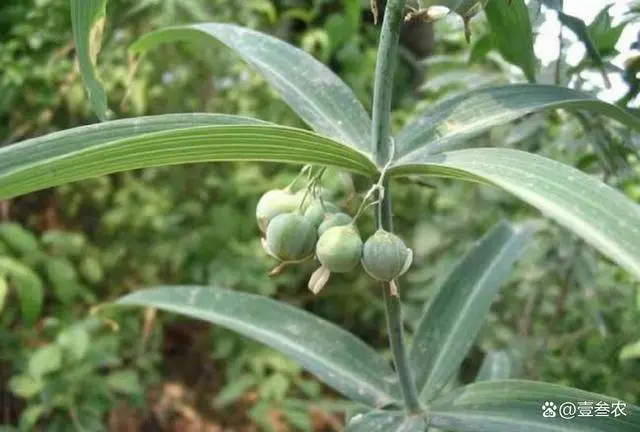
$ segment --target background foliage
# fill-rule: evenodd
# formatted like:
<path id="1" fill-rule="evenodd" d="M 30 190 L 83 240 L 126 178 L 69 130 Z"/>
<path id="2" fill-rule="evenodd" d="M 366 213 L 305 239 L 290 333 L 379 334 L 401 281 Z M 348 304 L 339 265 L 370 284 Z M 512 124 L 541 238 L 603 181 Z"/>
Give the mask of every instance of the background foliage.
<path id="1" fill-rule="evenodd" d="M 152 425 L 171 431 L 232 426 L 242 430 L 339 430 L 346 405 L 284 356 L 221 329 L 153 312 L 121 312 L 114 322 L 102 322 L 88 313 L 91 307 L 146 285 L 163 283 L 213 284 L 273 297 L 299 306 L 339 324 L 377 347 L 385 347 L 382 302 L 364 274 L 336 277 L 317 299 L 305 289 L 311 265 L 298 267 L 275 279 L 266 276 L 273 263 L 262 252 L 253 214 L 260 193 L 290 182 L 296 171 L 276 165 L 241 163 L 148 169 L 80 182 L 0 203 L 0 395 L 3 422 L 30 431 L 37 423 L 49 430 L 133 430 Z M 127 56 L 127 46 L 145 32 L 165 24 L 212 20 L 234 22 L 270 33 L 296 44 L 333 67 L 369 108 L 377 33 L 365 3 L 358 0 L 256 0 L 251 2 L 146 0 L 135 5 L 122 0 L 108 2 L 108 18 L 98 67 L 115 118 L 175 112 L 207 111 L 251 116 L 300 127 L 300 120 L 231 52 L 217 45 L 197 57 L 184 45 L 164 45 L 134 64 Z M 457 379 L 468 383 L 475 375 L 486 351 L 504 350 L 519 376 L 573 386 L 638 403 L 640 392 L 639 338 L 640 295 L 637 282 L 558 226 L 546 221 L 499 297 L 475 347 Z M 0 8 L 0 139 L 3 144 L 95 121 L 74 58 L 68 0 L 8 0 Z M 502 217 L 523 221 L 539 214 L 496 189 L 445 180 L 427 184 L 405 180 L 394 189 L 398 229 L 415 253 L 415 262 L 405 281 L 407 326 L 414 326 L 422 305 L 467 249 Z M 413 22 L 405 30 L 395 96 L 394 125 L 399 128 L 433 102 L 471 88 L 490 84 L 526 81 L 532 66 L 513 69 L 484 16 L 473 18 L 471 44 L 465 43 L 462 23 L 451 19 L 433 26 Z M 619 124 L 591 116 L 558 112 L 532 115 L 513 125 L 497 128 L 477 139 L 478 146 L 495 144 L 542 153 L 574 165 L 620 187 L 635 201 L 640 201 L 638 145 Z M 538 81 L 586 87 L 588 71 L 603 69 L 623 76 L 630 88 L 620 104 L 632 102 L 638 89 L 633 60 L 622 70 L 611 65 L 619 32 L 607 31 L 605 10 L 578 40 L 595 46 L 576 67 L 557 61 L 544 68 L 536 64 Z M 352 191 L 363 189 L 350 178 L 332 172 L 326 186 L 349 206 Z M 536 30 L 539 3 L 530 2 L 530 10 Z"/>

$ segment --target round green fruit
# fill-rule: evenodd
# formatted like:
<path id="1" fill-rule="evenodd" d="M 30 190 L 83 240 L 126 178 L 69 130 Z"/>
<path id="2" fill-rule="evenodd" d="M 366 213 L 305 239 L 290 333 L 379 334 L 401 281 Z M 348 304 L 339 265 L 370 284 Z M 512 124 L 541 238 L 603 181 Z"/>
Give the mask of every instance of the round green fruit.
<path id="1" fill-rule="evenodd" d="M 298 207 L 299 200 L 295 195 L 285 190 L 275 189 L 267 192 L 263 195 L 258 202 L 256 209 L 256 217 L 258 225 L 262 233 L 266 233 L 267 228 L 271 220 L 280 214 L 292 212 Z"/>
<path id="2" fill-rule="evenodd" d="M 363 249 L 362 264 L 364 269 L 372 278 L 382 281 L 391 281 L 405 273 L 411 264 L 413 256 L 411 249 L 407 248 L 403 241 L 397 236 L 392 233 L 379 229 L 365 243 Z"/>
<path id="3" fill-rule="evenodd" d="M 304 215 L 316 229 L 319 227 L 324 220 L 326 214 L 331 213 L 336 213 L 340 210 L 336 204 L 320 199 L 315 199 L 311 203 L 304 212 Z"/>
<path id="4" fill-rule="evenodd" d="M 322 234 L 316 246 L 316 254 L 319 262 L 331 272 L 338 273 L 345 273 L 355 268 L 362 258 L 363 243 L 358 233 L 352 225 L 338 226 L 330 228 Z"/>
<path id="5" fill-rule="evenodd" d="M 308 258 L 313 254 L 317 236 L 315 227 L 309 223 L 308 219 L 297 213 L 285 213 L 274 217 L 269 224 L 266 231 L 266 237 L 263 244 L 269 253 L 278 259 L 283 262 L 297 262 L 302 261 Z"/>
<path id="6" fill-rule="evenodd" d="M 335 213 L 333 214 L 327 214 L 324 220 L 318 228 L 318 235 L 322 236 L 324 232 L 333 227 L 347 225 L 351 224 L 353 219 L 348 214 L 344 213 Z"/>

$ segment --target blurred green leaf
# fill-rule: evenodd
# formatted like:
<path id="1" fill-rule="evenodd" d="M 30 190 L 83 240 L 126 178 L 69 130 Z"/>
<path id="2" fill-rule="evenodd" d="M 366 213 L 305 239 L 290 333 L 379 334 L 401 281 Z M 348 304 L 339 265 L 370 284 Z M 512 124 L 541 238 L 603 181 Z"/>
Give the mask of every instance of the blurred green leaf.
<path id="1" fill-rule="evenodd" d="M 235 402 L 239 399 L 251 388 L 257 386 L 257 381 L 255 377 L 251 375 L 246 375 L 237 379 L 229 381 L 226 385 L 217 395 L 214 401 L 214 405 L 218 408 L 223 408 L 228 405 Z"/>
<path id="2" fill-rule="evenodd" d="M 46 411 L 46 407 L 38 404 L 39 405 L 30 405 L 21 413 L 19 422 L 20 430 L 25 431 L 30 430 L 34 430 L 37 423 L 40 418 Z"/>
<path id="3" fill-rule="evenodd" d="M 101 264 L 99 260 L 95 258 L 90 256 L 85 256 L 82 260 L 79 265 L 78 269 L 82 277 L 86 279 L 90 283 L 95 284 L 99 283 L 103 280 L 104 276 L 104 272 Z"/>
<path id="4" fill-rule="evenodd" d="M 58 300 L 63 303 L 68 304 L 73 301 L 78 293 L 77 276 L 74 265 L 68 260 L 64 258 L 57 258 L 53 257 L 45 261 L 45 268 L 48 279 L 51 281 L 53 289 Z"/>
<path id="5" fill-rule="evenodd" d="M 336 166 L 370 176 L 376 172 L 374 164 L 364 155 L 340 143 L 306 130 L 268 124 L 246 125 L 237 123 L 256 123 L 252 120 L 233 116 L 199 115 L 189 115 L 148 117 L 116 121 L 75 128 L 0 148 L 0 199 L 5 199 L 41 189 L 116 172 L 148 167 L 199 162 L 251 160 L 304 164 L 311 163 Z M 171 128 L 158 122 L 173 119 L 183 126 L 204 120 L 210 123 L 226 123 L 229 125 L 198 126 Z M 159 129 L 164 132 L 140 133 Z"/>
<path id="6" fill-rule="evenodd" d="M 465 0 L 423 0 L 419 3 L 422 8 L 427 8 L 433 6 L 443 6 L 448 8 L 449 10 L 454 11 L 460 7 Z"/>
<path id="7" fill-rule="evenodd" d="M 289 409 L 285 408 L 281 411 L 283 416 L 289 424 L 302 431 L 308 431 L 313 430 L 313 421 L 307 410 Z"/>
<path id="8" fill-rule="evenodd" d="M 487 1 L 484 9 L 493 35 L 492 39 L 495 45 L 506 60 L 520 68 L 530 82 L 535 82 L 536 76 L 537 61 L 533 47 L 533 34 L 527 6 L 523 0 L 513 0 L 509 1 L 499 0 Z"/>
<path id="9" fill-rule="evenodd" d="M 533 226 L 515 228 L 503 221 L 494 226 L 466 255 L 453 270 L 425 309 L 415 332 L 409 358 L 417 388 L 423 401 L 429 401 L 439 392 L 461 365 L 486 319 L 492 304 L 502 284 L 511 272 L 514 264 L 521 256 L 528 240 L 535 231 Z"/>
<path id="10" fill-rule="evenodd" d="M 592 40 L 601 56 L 605 57 L 614 55 L 617 53 L 616 46 L 626 26 L 626 21 L 616 26 L 612 26 L 612 19 L 609 13 L 609 11 L 614 4 L 609 4 L 603 8 L 589 25 L 588 30 Z"/>
<path id="11" fill-rule="evenodd" d="M 96 75 L 95 66 L 97 57 L 101 44 L 104 25 L 107 0 L 71 0 L 71 12 L 74 40 L 79 68 L 85 82 L 89 99 L 92 105 L 93 110 L 100 120 L 106 120 L 108 107 L 105 90 Z"/>
<path id="12" fill-rule="evenodd" d="M 35 378 L 39 378 L 49 373 L 59 370 L 62 365 L 62 350 L 57 344 L 49 344 L 39 348 L 33 353 L 29 359 L 28 368 L 29 374 Z"/>
<path id="13" fill-rule="evenodd" d="M 508 380 L 504 381 L 489 381 L 468 385 L 434 400 L 429 409 L 430 426 L 457 432 L 477 432 L 481 431 L 502 432 L 526 431 L 535 432 L 569 431 L 616 432 L 640 430 L 640 408 L 628 404 L 624 406 L 625 415 L 613 416 L 613 404 L 624 403 L 613 398 L 568 387 L 545 383 L 519 380 Z M 587 401 L 595 404 L 602 402 L 608 405 L 607 416 L 585 416 L 581 417 L 576 414 L 578 403 Z M 563 404 L 574 407 L 574 414 L 572 418 L 566 419 L 560 416 Z M 551 408 L 554 417 L 542 417 L 546 402 L 553 403 L 556 409 Z"/>
<path id="14" fill-rule="evenodd" d="M 505 124 L 528 114 L 547 109 L 583 110 L 610 117 L 635 129 L 640 131 L 640 119 L 626 110 L 602 101 L 588 94 L 560 86 L 531 84 L 521 84 L 479 89 L 448 99 L 421 113 L 418 118 L 404 128 L 396 137 L 397 146 L 396 155 L 398 159 L 415 157 L 412 153 L 424 155 L 437 153 L 465 145 L 463 140 L 468 139 L 495 126 Z"/>
<path id="15" fill-rule="evenodd" d="M 517 372 L 515 365 L 516 361 L 511 353 L 505 350 L 492 350 L 487 353 L 476 376 L 475 382 L 486 381 L 511 379 L 516 378 Z"/>
<path id="16" fill-rule="evenodd" d="M 72 359 L 79 361 L 83 359 L 89 348 L 90 338 L 86 329 L 79 324 L 78 324 L 66 329 L 57 335 L 56 343 L 68 353 Z"/>
<path id="17" fill-rule="evenodd" d="M 130 47 L 131 51 L 138 54 L 149 50 L 160 44 L 179 41 L 186 41 L 206 45 L 214 40 L 218 40 L 233 50 L 252 66 L 258 70 L 295 112 L 317 132 L 351 146 L 365 154 L 369 154 L 371 121 L 366 111 L 348 86 L 327 67 L 305 52 L 281 40 L 259 32 L 231 24 L 208 23 L 194 25 L 170 27 L 145 35 Z"/>
<path id="18" fill-rule="evenodd" d="M 13 251 L 23 256 L 31 255 L 40 252 L 40 246 L 38 240 L 35 235 L 17 223 L 13 222 L 2 222 L 0 225 L 0 240 L 4 241 Z"/>
<path id="19" fill-rule="evenodd" d="M 285 397 L 291 386 L 291 380 L 282 374 L 280 373 L 274 373 L 261 383 L 258 390 L 261 400 L 282 401 Z"/>
<path id="20" fill-rule="evenodd" d="M 0 257 L 0 273 L 6 275 L 12 283 L 16 290 L 20 304 L 20 309 L 24 320 L 27 325 L 33 325 L 37 319 L 42 309 L 44 298 L 44 289 L 41 281 L 38 275 L 31 269 L 20 262 L 11 258 L 5 257 Z"/>
<path id="21" fill-rule="evenodd" d="M 487 33 L 476 39 L 471 48 L 469 55 L 469 64 L 479 63 L 486 58 L 488 53 L 494 48 L 494 42 L 492 33 Z"/>
<path id="22" fill-rule="evenodd" d="M 625 345 L 622 349 L 620 353 L 620 360 L 626 361 L 624 360 L 636 359 L 640 358 L 640 340 L 631 344 Z"/>
<path id="23" fill-rule="evenodd" d="M 7 281 L 4 275 L 0 273 L 0 314 L 1 314 L 4 308 L 9 289 Z"/>
<path id="24" fill-rule="evenodd" d="M 128 305 L 149 306 L 203 320 L 228 328 L 280 351 L 296 360 L 306 369 L 327 384 L 353 400 L 369 406 L 384 407 L 397 399 L 397 388 L 392 384 L 394 375 L 388 363 L 371 348 L 351 334 L 340 328 L 309 313 L 283 303 L 259 296 L 212 287 L 180 286 L 176 287 L 162 287 L 136 292 L 120 299 L 115 305 Z"/>
<path id="25" fill-rule="evenodd" d="M 593 177 L 571 167 L 537 155 L 510 149 L 479 148 L 455 151 L 429 156 L 421 156 L 417 153 L 404 158 L 389 171 L 392 176 L 421 174 L 446 177 L 495 185 L 511 193 L 539 209 L 545 215 L 584 239 L 588 243 L 636 277 L 640 279 L 640 207 L 618 191 Z"/>
<path id="26" fill-rule="evenodd" d="M 35 377 L 28 375 L 18 375 L 11 378 L 9 382 L 9 387 L 13 393 L 23 398 L 28 399 L 32 398 L 36 395 L 42 390 L 43 386 L 43 382 L 39 379 Z"/>
<path id="27" fill-rule="evenodd" d="M 407 416 L 406 412 L 394 411 L 372 411 L 364 414 L 357 414 L 350 419 L 346 427 L 346 432 L 426 432 L 428 424 L 426 418 L 421 415 L 415 415 Z"/>
<path id="28" fill-rule="evenodd" d="M 249 7 L 253 10 L 263 13 L 268 19 L 270 23 L 276 23 L 278 18 L 278 11 L 275 4 L 268 0 L 255 0 L 249 3 Z"/>
<path id="29" fill-rule="evenodd" d="M 86 244 L 86 239 L 82 234 L 63 231 L 61 230 L 51 230 L 44 232 L 41 238 L 43 245 L 50 247 L 55 254 L 76 257 L 81 255 Z"/>
<path id="30" fill-rule="evenodd" d="M 133 370 L 120 370 L 110 373 L 107 377 L 107 383 L 110 389 L 117 392 L 128 395 L 138 395 L 142 393 L 143 389 L 137 372 Z"/>
<path id="31" fill-rule="evenodd" d="M 592 38 L 592 33 L 583 20 L 574 16 L 567 14 L 563 12 L 561 3 L 555 4 L 557 3 L 545 2 L 546 5 L 556 10 L 558 18 L 562 25 L 570 29 L 582 43 L 585 47 L 587 54 L 595 66 L 599 68 L 607 86 L 611 85 L 606 73 L 601 53 Z M 607 45 L 610 41 L 605 40 L 606 36 L 602 36 L 603 40 L 603 46 Z M 608 14 L 608 8 L 604 8 L 604 12 Z M 599 15 L 601 21 L 604 17 Z M 596 26 L 601 26 L 598 22 Z M 599 20 L 597 16 L 595 20 Z"/>

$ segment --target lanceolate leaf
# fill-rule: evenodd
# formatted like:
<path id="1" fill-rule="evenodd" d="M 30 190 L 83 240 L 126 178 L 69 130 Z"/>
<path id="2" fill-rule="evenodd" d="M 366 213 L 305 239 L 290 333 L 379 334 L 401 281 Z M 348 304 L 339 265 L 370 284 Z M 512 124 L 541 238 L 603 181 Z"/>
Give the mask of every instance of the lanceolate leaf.
<path id="1" fill-rule="evenodd" d="M 510 149 L 479 148 L 455 151 L 426 157 L 405 158 L 404 164 L 393 167 L 390 172 L 392 176 L 422 174 L 455 178 L 492 184 L 509 192 L 537 208 L 544 214 L 575 233 L 632 274 L 640 279 L 640 207 L 618 191 L 594 178 L 571 167 L 537 155 Z"/>
<path id="2" fill-rule="evenodd" d="M 430 426 L 449 431 L 462 432 L 561 432 L 565 431 L 596 432 L 630 432 L 640 430 L 640 408 L 606 396 L 562 386 L 538 382 L 518 380 L 478 382 L 461 388 L 434 401 L 429 408 Z M 582 410 L 583 416 L 578 416 L 579 406 Z M 542 415 L 546 410 L 548 417 Z"/>
<path id="3" fill-rule="evenodd" d="M 502 284 L 510 273 L 514 264 L 520 256 L 528 240 L 534 231 L 533 227 L 514 228 L 506 222 L 500 222 L 489 231 L 484 237 L 461 261 L 452 271 L 441 287 L 438 293 L 425 310 L 415 333 L 409 357 L 410 364 L 413 370 L 417 388 L 421 393 L 421 400 L 429 401 L 436 395 L 458 369 L 487 317 L 490 307 Z"/>
<path id="4" fill-rule="evenodd" d="M 499 0 L 489 0 L 484 7 L 488 22 L 491 28 L 494 43 L 504 58 L 509 62 L 519 67 L 530 82 L 534 82 L 536 73 L 536 59 L 533 47 L 533 35 L 531 23 L 529 17 L 529 12 L 524 0 L 513 0 L 509 1 Z"/>
<path id="5" fill-rule="evenodd" d="M 477 382 L 483 381 L 502 380 L 513 378 L 516 378 L 518 374 L 517 361 L 509 351 L 503 350 L 497 350 L 495 351 L 489 351 L 485 356 L 475 380 Z"/>
<path id="6" fill-rule="evenodd" d="M 180 286 L 176 287 L 163 287 L 135 292 L 120 299 L 116 304 L 147 306 L 210 322 L 227 328 L 272 347 L 294 358 L 305 368 L 327 384 L 354 401 L 373 407 L 382 407 L 395 401 L 397 392 L 392 384 L 395 375 L 388 363 L 371 348 L 351 334 L 337 326 L 295 307 L 260 296 L 205 286 Z"/>
<path id="7" fill-rule="evenodd" d="M 406 412 L 396 411 L 372 411 L 365 414 L 359 414 L 351 418 L 348 423 L 346 428 L 346 432 L 425 432 L 427 429 L 427 424 L 426 417 L 421 415 L 415 415 L 407 416 Z"/>
<path id="8" fill-rule="evenodd" d="M 213 23 L 180 26 L 163 29 L 144 36 L 130 47 L 134 53 L 142 53 L 162 43 L 181 41 L 193 42 L 205 44 L 218 40 L 239 54 L 242 58 L 259 71 L 299 116 L 319 133 L 350 145 L 365 153 L 369 154 L 371 121 L 368 115 L 349 87 L 327 67 L 305 52 L 274 37 L 249 29 L 229 24 Z"/>
<path id="9" fill-rule="evenodd" d="M 615 55 L 617 53 L 616 46 L 626 26 L 627 22 L 624 21 L 616 26 L 612 26 L 613 20 L 609 13 L 609 11 L 613 5 L 613 2 L 603 8 L 589 25 L 588 29 L 593 41 L 596 46 L 598 51 L 603 57 Z"/>
<path id="10" fill-rule="evenodd" d="M 396 138 L 396 154 L 399 159 L 415 151 L 422 156 L 450 150 L 463 141 L 498 125 L 515 120 L 527 114 L 547 109 L 585 110 L 610 117 L 635 129 L 640 131 L 640 119 L 626 110 L 602 101 L 588 94 L 560 86 L 531 84 L 521 84 L 479 89 L 449 99 L 422 113 L 417 119 L 402 130 Z"/>
<path id="11" fill-rule="evenodd" d="M 597 66 L 600 70 L 606 83 L 610 86 L 604 66 L 603 60 L 598 49 L 592 39 L 588 28 L 583 20 L 564 13 L 562 11 L 558 11 L 558 18 L 561 23 L 572 31 L 584 45 L 587 53 L 591 59 L 595 66 Z"/>
<path id="12" fill-rule="evenodd" d="M 104 25 L 105 11 L 107 0 L 71 0 L 71 14 L 74 40 L 79 68 L 86 85 L 88 96 L 95 114 L 102 120 L 106 120 L 106 113 L 108 109 L 105 91 L 96 74 L 94 67 L 101 42 L 102 30 Z"/>
<path id="13" fill-rule="evenodd" d="M 29 140 L 0 149 L 0 199 L 6 199 L 45 188 L 116 172 L 148 167 L 199 162 L 249 160 L 307 164 L 333 165 L 366 175 L 375 173 L 375 166 L 368 158 L 355 150 L 309 131 L 270 124 L 242 117 L 199 114 L 146 117 L 108 122 L 75 128 Z"/>
<path id="14" fill-rule="evenodd" d="M 555 10 L 562 25 L 566 27 L 573 32 L 584 45 L 587 53 L 595 66 L 599 68 L 603 76 L 605 83 L 610 84 L 605 70 L 601 53 L 592 36 L 596 27 L 609 18 L 608 13 L 610 6 L 606 6 L 598 15 L 589 28 L 582 19 L 567 14 L 563 12 L 563 3 L 557 1 L 543 0 L 543 3 L 548 7 Z M 611 21 L 603 23 L 607 33 L 613 31 L 611 35 L 616 41 L 625 25 L 615 28 L 611 28 Z M 603 48 L 611 48 L 615 47 L 615 41 L 612 46 L 604 41 Z M 608 37 L 604 39 L 612 40 Z"/>

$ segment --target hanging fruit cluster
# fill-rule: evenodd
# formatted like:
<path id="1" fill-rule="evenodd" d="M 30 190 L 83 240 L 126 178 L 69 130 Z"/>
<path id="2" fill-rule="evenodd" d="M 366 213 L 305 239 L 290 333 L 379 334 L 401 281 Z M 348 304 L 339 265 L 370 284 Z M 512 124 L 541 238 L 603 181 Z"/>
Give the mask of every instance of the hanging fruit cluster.
<path id="1" fill-rule="evenodd" d="M 278 274 L 284 267 L 314 258 L 319 262 L 320 266 L 311 276 L 308 286 L 311 291 L 316 294 L 324 287 L 332 273 L 347 273 L 354 270 L 361 264 L 366 273 L 376 280 L 391 282 L 393 290 L 396 285 L 392 282 L 407 271 L 412 261 L 412 252 L 399 237 L 389 232 L 379 229 L 363 243 L 356 222 L 362 211 L 373 203 L 368 202 L 376 186 L 366 195 L 356 215 L 352 217 L 342 211 L 338 205 L 330 201 L 328 192 L 319 185 L 324 169 L 314 176 L 310 175 L 307 186 L 293 193 L 293 186 L 309 167 L 305 167 L 300 175 L 292 184 L 283 189 L 270 190 L 261 197 L 256 207 L 256 217 L 259 228 L 263 234 L 262 243 L 263 247 L 268 254 L 280 262 L 271 274 Z"/>

